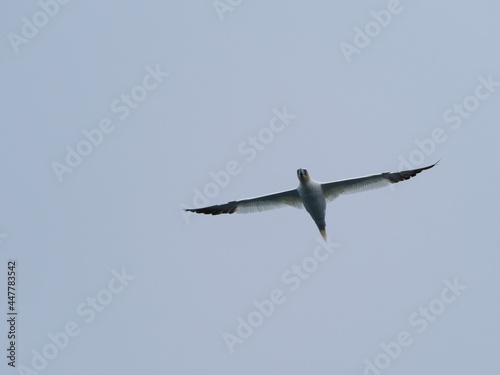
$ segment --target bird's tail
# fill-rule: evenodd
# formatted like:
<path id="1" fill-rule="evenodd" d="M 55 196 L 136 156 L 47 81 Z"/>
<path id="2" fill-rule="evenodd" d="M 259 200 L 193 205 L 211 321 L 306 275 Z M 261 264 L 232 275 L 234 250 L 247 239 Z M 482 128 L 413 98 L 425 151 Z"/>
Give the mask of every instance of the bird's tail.
<path id="1" fill-rule="evenodd" d="M 325 229 L 319 229 L 320 232 L 322 236 L 325 241 L 327 240 L 327 236 L 326 231 Z"/>

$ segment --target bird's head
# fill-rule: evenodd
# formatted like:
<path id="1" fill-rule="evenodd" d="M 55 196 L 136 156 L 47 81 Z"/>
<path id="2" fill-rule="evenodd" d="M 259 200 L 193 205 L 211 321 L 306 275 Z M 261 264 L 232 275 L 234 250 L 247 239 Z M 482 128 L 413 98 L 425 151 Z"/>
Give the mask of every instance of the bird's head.
<path id="1" fill-rule="evenodd" d="M 306 182 L 310 180 L 310 177 L 307 170 L 305 169 L 299 168 L 297 171 L 297 176 L 300 182 Z"/>

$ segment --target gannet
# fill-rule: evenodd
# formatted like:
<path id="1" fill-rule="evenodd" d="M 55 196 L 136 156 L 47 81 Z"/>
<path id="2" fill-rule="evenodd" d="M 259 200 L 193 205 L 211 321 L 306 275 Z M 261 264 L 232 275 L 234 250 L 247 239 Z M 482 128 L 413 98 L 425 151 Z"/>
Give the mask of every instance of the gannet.
<path id="1" fill-rule="evenodd" d="M 200 208 L 184 209 L 187 211 L 202 214 L 209 214 L 213 215 L 226 214 L 259 212 L 289 206 L 300 208 L 305 208 L 315 222 L 323 238 L 327 239 L 325 215 L 327 202 L 332 201 L 341 195 L 355 193 L 383 187 L 414 177 L 419 173 L 435 166 L 437 163 L 422 168 L 397 172 L 389 172 L 355 178 L 324 183 L 313 180 L 306 169 L 299 168 L 296 173 L 300 183 L 296 189 L 284 191 L 262 196 L 234 201 L 223 204 Z"/>

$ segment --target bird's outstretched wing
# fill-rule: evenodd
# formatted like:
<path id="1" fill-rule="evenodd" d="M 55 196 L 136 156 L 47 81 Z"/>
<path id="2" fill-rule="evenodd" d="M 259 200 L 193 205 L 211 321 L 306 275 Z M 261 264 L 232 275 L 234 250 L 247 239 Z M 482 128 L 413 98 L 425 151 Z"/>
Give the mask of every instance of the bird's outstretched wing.
<path id="1" fill-rule="evenodd" d="M 390 172 L 350 179 L 326 183 L 322 183 L 323 192 L 327 201 L 333 200 L 343 194 L 350 194 L 379 188 L 387 186 L 391 184 L 410 179 L 412 177 L 423 171 L 434 167 L 437 163 L 426 167 L 398 172 Z"/>
<path id="2" fill-rule="evenodd" d="M 292 206 L 298 208 L 302 208 L 303 205 L 297 190 L 293 190 L 285 191 L 258 197 L 229 202 L 225 204 L 211 206 L 202 208 L 186 209 L 188 211 L 203 214 L 209 214 L 213 215 L 239 213 L 247 213 L 263 211 L 279 208 L 286 206 Z"/>

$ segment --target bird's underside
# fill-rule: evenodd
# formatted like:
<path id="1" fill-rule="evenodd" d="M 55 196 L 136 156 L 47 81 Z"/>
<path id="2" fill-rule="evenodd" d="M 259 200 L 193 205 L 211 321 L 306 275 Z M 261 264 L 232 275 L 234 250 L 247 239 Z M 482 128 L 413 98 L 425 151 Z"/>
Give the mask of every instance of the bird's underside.
<path id="1" fill-rule="evenodd" d="M 225 214 L 259 212 L 289 206 L 306 209 L 316 223 L 322 235 L 326 240 L 325 223 L 325 215 L 326 203 L 333 200 L 341 195 L 355 193 L 380 188 L 395 183 L 410 179 L 423 171 L 434 167 L 437 163 L 426 167 L 398 172 L 390 172 L 338 181 L 323 183 L 312 180 L 306 169 L 298 169 L 297 174 L 300 182 L 299 186 L 295 189 L 252 198 L 243 199 L 222 204 L 200 208 L 184 209 L 193 213 L 216 215 Z"/>

